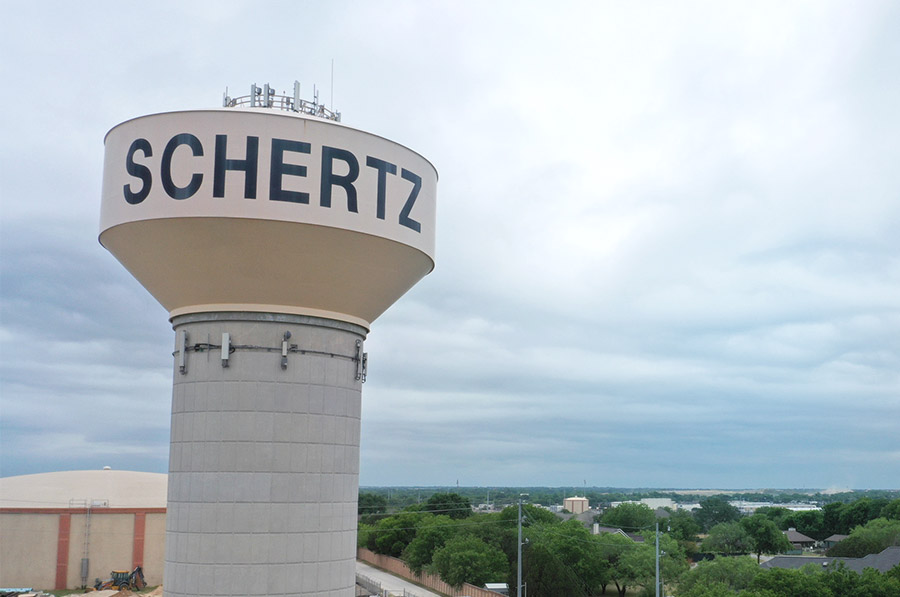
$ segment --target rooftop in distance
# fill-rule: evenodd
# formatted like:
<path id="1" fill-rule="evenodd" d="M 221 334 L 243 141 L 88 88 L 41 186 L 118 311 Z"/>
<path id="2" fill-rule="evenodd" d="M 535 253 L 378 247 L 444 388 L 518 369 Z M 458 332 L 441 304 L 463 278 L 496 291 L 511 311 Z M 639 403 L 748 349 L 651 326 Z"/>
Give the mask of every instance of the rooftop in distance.
<path id="1" fill-rule="evenodd" d="M 32 474 L 0 478 L 0 507 L 37 509 L 81 507 L 126 508 L 140 508 L 166 507 L 168 479 L 166 474 L 118 470 L 82 470 Z"/>

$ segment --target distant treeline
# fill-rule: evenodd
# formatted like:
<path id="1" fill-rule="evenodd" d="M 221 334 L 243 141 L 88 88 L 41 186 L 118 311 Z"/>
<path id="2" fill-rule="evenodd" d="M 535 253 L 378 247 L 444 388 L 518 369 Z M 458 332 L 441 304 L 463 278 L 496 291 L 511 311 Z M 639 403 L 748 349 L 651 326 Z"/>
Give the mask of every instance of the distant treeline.
<path id="1" fill-rule="evenodd" d="M 655 530 L 659 528 L 659 572 L 667 589 L 679 597 L 880 597 L 900 595 L 900 565 L 884 574 L 871 569 L 861 574 L 836 566 L 824 571 L 821 565 L 802 571 L 759 568 L 761 556 L 789 552 L 795 548 L 782 531 L 791 527 L 818 540 L 834 534 L 850 534 L 829 550 L 829 555 L 860 557 L 900 544 L 900 498 L 872 497 L 856 491 L 852 502 L 831 502 L 816 510 L 794 511 L 779 506 L 764 506 L 747 516 L 730 503 L 733 494 L 698 497 L 699 508 L 655 510 L 642 503 L 623 503 L 580 518 L 556 514 L 529 504 L 540 501 L 542 495 L 572 495 L 547 488 L 492 489 L 490 501 L 500 506 L 502 500 L 517 501 L 524 492 L 521 523 L 524 578 L 529 594 L 545 597 L 596 597 L 613 588 L 620 597 L 638 590 L 640 595 L 653 595 L 656 576 Z M 513 588 L 517 581 L 519 508 L 508 504 L 500 511 L 474 511 L 472 505 L 487 502 L 487 491 L 479 488 L 461 488 L 457 491 L 437 491 L 433 488 L 364 488 L 359 501 L 358 545 L 376 553 L 401 558 L 415 572 L 425 570 L 458 587 L 463 583 L 507 582 Z M 621 495 L 629 496 L 667 497 L 656 491 Z M 602 524 L 599 535 L 591 533 L 591 522 Z M 714 558 L 692 569 L 689 563 Z M 476 496 L 475 501 L 465 496 L 464 491 Z"/>
<path id="2" fill-rule="evenodd" d="M 491 503 L 499 507 L 515 504 L 521 494 L 528 494 L 527 502 L 548 506 L 556 504 L 561 505 L 565 497 L 580 496 L 587 497 L 592 507 L 608 507 L 611 503 L 648 498 L 668 498 L 677 503 L 696 503 L 709 496 L 707 492 L 694 494 L 681 490 L 677 492 L 667 490 L 590 487 L 451 487 L 361 487 L 360 492 L 382 496 L 389 511 L 395 511 L 411 505 L 427 501 L 433 494 L 451 492 L 465 497 L 473 504 Z M 775 503 L 813 503 L 822 506 L 831 503 L 850 503 L 864 497 L 889 501 L 900 498 L 900 490 L 863 490 L 834 493 L 806 492 L 794 490 L 771 490 L 763 492 L 736 491 L 715 494 L 728 500 L 739 500 Z"/>

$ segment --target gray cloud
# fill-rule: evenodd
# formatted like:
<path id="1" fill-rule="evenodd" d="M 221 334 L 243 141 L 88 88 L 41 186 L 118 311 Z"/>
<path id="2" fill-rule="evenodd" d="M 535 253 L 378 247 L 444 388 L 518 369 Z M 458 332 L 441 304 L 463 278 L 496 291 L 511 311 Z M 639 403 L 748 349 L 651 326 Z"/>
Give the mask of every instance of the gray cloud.
<path id="1" fill-rule="evenodd" d="M 900 10 L 890 1 L 847 7 L 839 3 L 647 6 L 502 4 L 336 3 L 320 6 L 285 3 L 177 3 L 97 9 L 47 1 L 15 7 L 1 41 L 5 76 L 28 98 L 6 116 L 0 154 L 2 210 L 2 463 L 2 475 L 103 465 L 165 471 L 173 336 L 164 311 L 96 242 L 103 135 L 112 125 L 139 114 L 216 105 L 222 91 L 267 82 L 287 88 L 295 77 L 331 102 L 330 65 L 335 62 L 334 99 L 346 123 L 396 140 L 428 156 L 439 170 L 438 268 L 374 324 L 369 340 L 370 376 L 363 395 L 362 484 L 511 484 L 759 487 L 895 486 L 900 474 L 900 448 L 892 422 L 900 419 L 900 174 L 897 170 L 900 88 Z M 130 423 L 110 430 L 110 412 Z"/>

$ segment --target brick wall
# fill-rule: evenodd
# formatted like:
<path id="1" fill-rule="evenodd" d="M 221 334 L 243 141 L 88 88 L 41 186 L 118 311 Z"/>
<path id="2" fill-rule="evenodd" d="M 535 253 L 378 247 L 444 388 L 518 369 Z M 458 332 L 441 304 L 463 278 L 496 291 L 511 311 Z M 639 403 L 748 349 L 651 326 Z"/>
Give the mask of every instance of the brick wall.
<path id="1" fill-rule="evenodd" d="M 358 559 L 389 572 L 397 576 L 410 580 L 430 589 L 452 597 L 459 597 L 464 595 L 472 597 L 504 597 L 499 593 L 493 592 L 467 583 L 456 589 L 440 579 L 437 575 L 426 573 L 414 574 L 402 560 L 381 554 L 377 554 L 365 548 L 358 548 L 357 553 Z"/>

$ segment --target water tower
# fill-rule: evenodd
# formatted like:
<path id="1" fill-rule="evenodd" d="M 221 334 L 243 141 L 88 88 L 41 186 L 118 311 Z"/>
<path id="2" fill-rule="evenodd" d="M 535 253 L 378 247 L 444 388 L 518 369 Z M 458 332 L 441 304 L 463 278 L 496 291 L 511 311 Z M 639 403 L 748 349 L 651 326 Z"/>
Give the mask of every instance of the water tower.
<path id="1" fill-rule="evenodd" d="M 300 98 L 299 83 L 291 96 L 253 85 L 247 97 L 225 97 L 223 108 L 162 113 L 139 117 L 117 125 L 106 135 L 100 241 L 168 311 L 175 332 L 173 388 L 164 587 L 167 596 L 276 595 L 354 596 L 361 396 L 367 363 L 363 344 L 372 322 L 433 268 L 437 171 L 424 157 L 388 139 L 340 124 L 340 114 Z"/>

